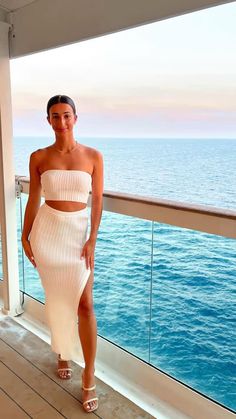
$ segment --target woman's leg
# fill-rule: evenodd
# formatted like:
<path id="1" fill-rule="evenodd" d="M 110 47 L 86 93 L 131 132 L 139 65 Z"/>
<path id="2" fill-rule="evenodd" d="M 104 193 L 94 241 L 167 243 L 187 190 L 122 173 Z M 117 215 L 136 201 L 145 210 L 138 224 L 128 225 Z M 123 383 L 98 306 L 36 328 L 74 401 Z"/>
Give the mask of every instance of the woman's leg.
<path id="1" fill-rule="evenodd" d="M 85 367 L 83 375 L 83 383 L 84 387 L 92 387 L 95 383 L 94 375 L 95 367 L 94 367 L 97 345 L 97 326 L 96 319 L 94 311 L 93 302 L 93 294 L 92 296 L 94 277 L 94 270 L 92 270 L 88 280 L 81 297 L 78 309 L 79 323 L 79 334 L 83 351 L 85 363 Z M 90 391 L 83 391 L 83 402 L 91 398 L 96 396 L 95 390 Z M 93 401 L 88 404 L 88 411 L 90 404 L 90 408 L 97 404 L 97 401 Z"/>

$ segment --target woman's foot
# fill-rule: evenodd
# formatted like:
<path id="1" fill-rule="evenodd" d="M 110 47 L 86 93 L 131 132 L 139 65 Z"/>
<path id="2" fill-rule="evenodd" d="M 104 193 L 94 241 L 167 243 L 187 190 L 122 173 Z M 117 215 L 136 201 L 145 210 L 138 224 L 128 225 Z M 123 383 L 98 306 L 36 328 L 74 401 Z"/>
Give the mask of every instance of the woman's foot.
<path id="1" fill-rule="evenodd" d="M 70 379 L 72 374 L 72 370 L 69 366 L 68 361 L 64 360 L 62 360 L 60 354 L 58 356 L 58 374 L 61 379 Z"/>
<path id="2" fill-rule="evenodd" d="M 83 402 L 83 407 L 86 412 L 91 412 L 97 409 L 98 407 L 98 398 L 95 391 L 96 386 L 95 382 L 94 373 L 89 373 L 85 371 L 85 368 L 82 373 L 82 384 L 83 396 L 82 394 Z"/>

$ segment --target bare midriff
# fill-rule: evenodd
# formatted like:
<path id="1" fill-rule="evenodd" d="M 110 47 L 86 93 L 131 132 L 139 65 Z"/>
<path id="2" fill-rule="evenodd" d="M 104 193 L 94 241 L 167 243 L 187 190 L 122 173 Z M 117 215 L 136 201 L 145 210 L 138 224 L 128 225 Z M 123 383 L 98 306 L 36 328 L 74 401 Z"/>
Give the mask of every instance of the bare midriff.
<path id="1" fill-rule="evenodd" d="M 59 201 L 51 200 L 45 200 L 45 203 L 53 208 L 58 210 L 67 212 L 78 211 L 83 209 L 86 208 L 87 204 L 86 203 L 70 201 L 66 201 L 58 200 Z"/>

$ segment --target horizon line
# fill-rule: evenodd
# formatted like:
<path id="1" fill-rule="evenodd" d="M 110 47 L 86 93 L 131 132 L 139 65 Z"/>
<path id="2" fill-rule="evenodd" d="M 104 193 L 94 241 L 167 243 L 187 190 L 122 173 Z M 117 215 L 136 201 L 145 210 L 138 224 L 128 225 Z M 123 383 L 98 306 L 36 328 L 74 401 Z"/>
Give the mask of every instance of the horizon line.
<path id="1" fill-rule="evenodd" d="M 147 140 L 151 139 L 158 140 L 236 140 L 236 136 L 235 138 L 231 137 L 152 137 L 133 137 L 119 136 L 121 137 L 115 136 L 81 136 L 82 139 L 125 139 L 130 140 L 128 139 L 137 140 Z M 23 135 L 18 135 L 14 136 L 13 134 L 13 139 L 16 138 L 48 138 L 48 136 L 43 136 Z"/>

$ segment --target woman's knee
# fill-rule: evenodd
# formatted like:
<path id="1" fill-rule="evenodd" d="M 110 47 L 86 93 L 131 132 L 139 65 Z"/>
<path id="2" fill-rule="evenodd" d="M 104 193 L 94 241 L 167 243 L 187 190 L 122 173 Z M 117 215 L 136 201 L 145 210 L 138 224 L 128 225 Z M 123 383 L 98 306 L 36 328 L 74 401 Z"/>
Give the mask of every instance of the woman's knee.
<path id="1" fill-rule="evenodd" d="M 93 303 L 92 296 L 87 296 L 89 297 L 85 297 L 81 298 L 78 309 L 78 314 L 81 315 L 86 316 L 90 316 L 94 314 L 94 308 Z"/>
<path id="2" fill-rule="evenodd" d="M 91 273 L 89 277 L 86 285 L 81 296 L 78 309 L 78 315 L 80 314 L 85 316 L 89 316 L 93 314 L 94 314 L 93 301 L 93 294 L 92 296 L 93 288 L 93 282 L 94 278 L 93 275 L 93 271 L 91 271 Z"/>

